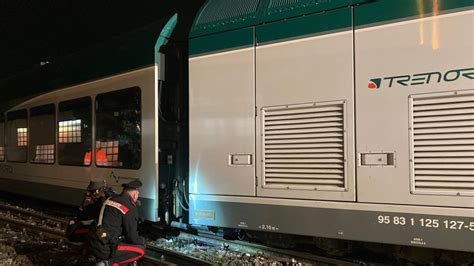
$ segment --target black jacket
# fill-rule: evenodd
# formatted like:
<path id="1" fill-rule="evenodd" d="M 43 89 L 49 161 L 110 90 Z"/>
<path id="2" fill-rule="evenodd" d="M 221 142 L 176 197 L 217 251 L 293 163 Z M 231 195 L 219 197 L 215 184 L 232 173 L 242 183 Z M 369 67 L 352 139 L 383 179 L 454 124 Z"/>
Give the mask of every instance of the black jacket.
<path id="1" fill-rule="evenodd" d="M 138 225 L 138 212 L 137 207 L 133 204 L 129 195 L 127 194 L 122 194 L 113 197 L 106 202 L 102 223 L 102 230 L 106 232 L 109 243 L 116 243 L 119 237 L 123 236 L 126 243 L 138 245 L 143 245 L 145 242 L 144 238 L 138 235 L 137 227 Z"/>
<path id="2" fill-rule="evenodd" d="M 84 221 L 93 220 L 97 221 L 102 205 L 105 200 L 105 197 L 101 197 L 97 199 L 90 196 L 86 196 L 83 201 L 76 216 L 76 221 Z"/>
<path id="3" fill-rule="evenodd" d="M 76 216 L 76 222 L 87 221 L 94 220 L 96 223 L 100 212 L 101 208 L 105 200 L 115 195 L 114 191 L 110 187 L 106 187 L 103 191 L 103 194 L 97 198 L 90 195 L 86 195 L 83 200 L 79 208 L 79 211 Z"/>

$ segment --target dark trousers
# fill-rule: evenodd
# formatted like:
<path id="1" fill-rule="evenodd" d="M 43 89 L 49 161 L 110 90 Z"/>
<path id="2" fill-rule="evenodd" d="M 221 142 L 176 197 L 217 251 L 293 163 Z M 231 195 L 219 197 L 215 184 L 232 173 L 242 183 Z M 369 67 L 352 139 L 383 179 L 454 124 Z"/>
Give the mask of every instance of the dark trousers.
<path id="1" fill-rule="evenodd" d="M 120 243 L 117 247 L 116 251 L 113 255 L 108 261 L 110 263 L 114 266 L 119 265 L 126 264 L 137 260 L 144 256 L 145 252 L 145 247 L 140 245 L 133 245 L 124 243 Z"/>
<path id="2" fill-rule="evenodd" d="M 90 230 L 90 226 L 87 226 L 79 225 L 73 228 L 68 228 L 66 231 L 66 235 L 69 241 L 74 242 L 84 242 L 87 234 L 88 234 Z"/>

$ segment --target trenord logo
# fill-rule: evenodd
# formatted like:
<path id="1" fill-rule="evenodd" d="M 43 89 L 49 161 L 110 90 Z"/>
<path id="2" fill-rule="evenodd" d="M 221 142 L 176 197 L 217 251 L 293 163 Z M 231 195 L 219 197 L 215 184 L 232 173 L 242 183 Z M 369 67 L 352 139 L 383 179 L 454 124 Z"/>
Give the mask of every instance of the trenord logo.
<path id="1" fill-rule="evenodd" d="M 378 78 L 376 79 L 372 79 L 369 81 L 368 88 L 371 89 L 378 89 L 380 87 L 382 79 Z"/>
<path id="2" fill-rule="evenodd" d="M 368 88 L 373 90 L 378 89 L 382 87 L 387 87 L 389 88 L 397 86 L 405 86 L 426 85 L 432 83 L 448 82 L 452 82 L 462 78 L 470 79 L 474 79 L 474 68 L 466 68 L 462 69 L 456 69 L 448 71 L 444 73 L 440 72 L 431 72 L 408 75 L 393 76 L 381 78 L 375 78 L 370 80 L 368 84 Z"/>

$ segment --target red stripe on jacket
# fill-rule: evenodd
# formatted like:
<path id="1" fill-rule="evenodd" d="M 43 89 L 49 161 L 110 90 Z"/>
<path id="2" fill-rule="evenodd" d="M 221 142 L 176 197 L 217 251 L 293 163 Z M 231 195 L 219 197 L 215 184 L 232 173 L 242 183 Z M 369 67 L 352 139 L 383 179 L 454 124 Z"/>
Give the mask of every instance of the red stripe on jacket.
<path id="1" fill-rule="evenodd" d="M 130 210 L 127 207 L 117 202 L 111 200 L 107 200 L 105 204 L 109 206 L 113 207 L 117 209 L 124 214 L 125 214 Z"/>
<path id="2" fill-rule="evenodd" d="M 135 261 L 139 259 L 144 256 L 144 250 L 138 247 L 133 246 L 121 245 L 120 245 L 116 247 L 118 251 L 131 251 L 139 254 L 139 255 L 133 258 L 123 261 L 120 262 L 120 264 L 124 264 Z"/>

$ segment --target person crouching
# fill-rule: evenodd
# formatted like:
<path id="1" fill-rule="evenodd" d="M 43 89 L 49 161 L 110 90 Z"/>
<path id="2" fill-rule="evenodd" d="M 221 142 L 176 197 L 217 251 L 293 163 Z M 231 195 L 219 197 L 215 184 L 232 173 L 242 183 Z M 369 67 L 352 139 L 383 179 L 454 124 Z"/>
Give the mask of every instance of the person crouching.
<path id="1" fill-rule="evenodd" d="M 144 256 L 145 252 L 145 239 L 139 235 L 137 230 L 138 224 L 138 214 L 137 203 L 139 196 L 139 188 L 143 185 L 138 178 L 126 184 L 123 184 L 123 192 L 119 195 L 113 197 L 107 200 L 103 204 L 96 231 L 92 232 L 87 235 L 87 243 L 88 255 L 91 255 L 100 260 L 96 265 L 111 265 L 126 264 L 137 260 Z"/>
<path id="2" fill-rule="evenodd" d="M 74 219 L 70 220 L 67 228 L 66 229 L 66 236 L 69 241 L 74 242 L 84 242 L 87 234 L 91 228 L 96 226 L 97 221 L 101 207 L 105 200 L 115 194 L 112 189 L 106 185 L 104 181 L 90 181 L 90 182 L 86 189 L 86 192 L 80 206 L 79 207 L 79 211 Z"/>

